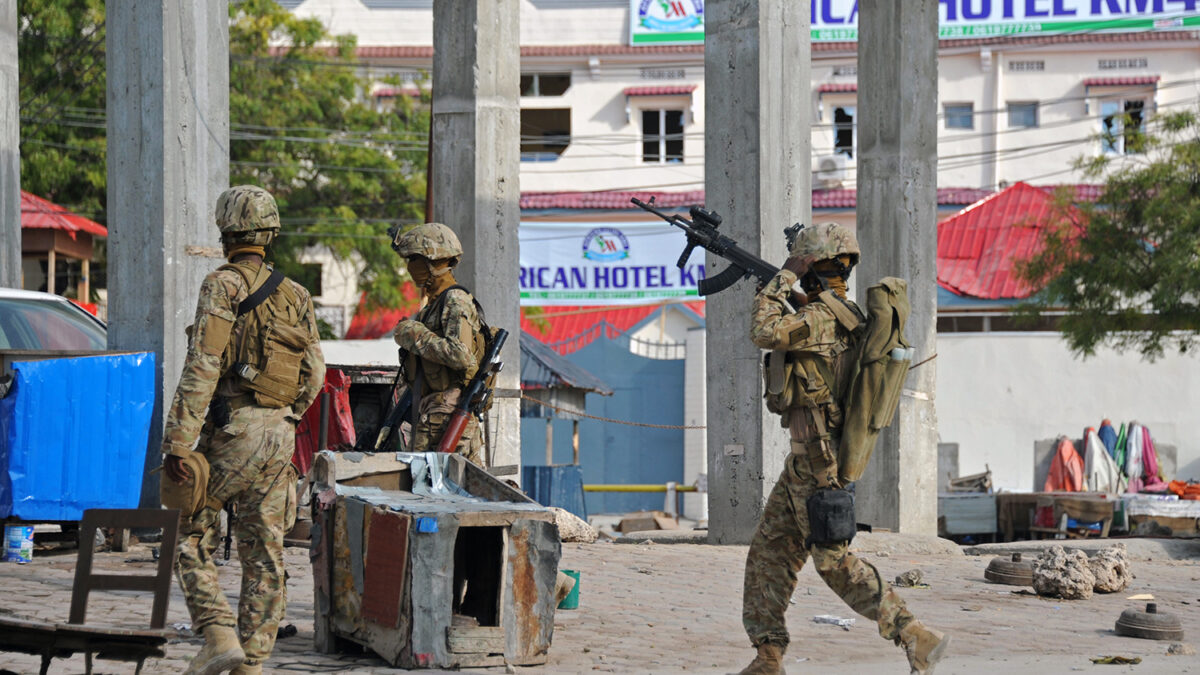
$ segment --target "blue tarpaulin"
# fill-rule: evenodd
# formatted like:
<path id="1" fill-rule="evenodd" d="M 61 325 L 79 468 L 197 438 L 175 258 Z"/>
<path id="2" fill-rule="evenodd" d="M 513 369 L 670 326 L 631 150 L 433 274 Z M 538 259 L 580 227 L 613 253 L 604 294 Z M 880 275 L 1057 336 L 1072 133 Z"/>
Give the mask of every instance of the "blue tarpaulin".
<path id="1" fill-rule="evenodd" d="M 139 502 L 150 423 L 155 397 L 155 360 L 153 352 L 13 363 L 14 388 L 0 403 L 0 518 L 14 517 L 29 521 L 79 520 L 87 508 L 136 508 Z"/>

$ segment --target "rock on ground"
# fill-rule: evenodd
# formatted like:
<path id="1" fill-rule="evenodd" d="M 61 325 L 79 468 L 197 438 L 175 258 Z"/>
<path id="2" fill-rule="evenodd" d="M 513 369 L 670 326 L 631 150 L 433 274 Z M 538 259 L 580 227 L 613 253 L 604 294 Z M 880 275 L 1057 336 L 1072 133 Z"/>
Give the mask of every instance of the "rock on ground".
<path id="1" fill-rule="evenodd" d="M 598 536 L 598 531 L 585 521 L 570 512 L 558 507 L 551 507 L 558 527 L 561 541 L 566 542 L 575 542 L 590 543 L 595 542 Z"/>
<path id="2" fill-rule="evenodd" d="M 1089 565 L 1095 578 L 1094 591 L 1101 593 L 1110 593 L 1124 590 L 1130 583 L 1132 576 L 1125 546 L 1122 542 L 1101 551 L 1089 560 Z"/>
<path id="3" fill-rule="evenodd" d="M 1092 596 L 1096 578 L 1090 567 L 1086 553 L 1077 550 L 1067 553 L 1062 546 L 1055 545 L 1040 555 L 1034 563 L 1033 574 L 1033 586 L 1039 595 L 1059 597 L 1066 599 L 1086 599 Z"/>

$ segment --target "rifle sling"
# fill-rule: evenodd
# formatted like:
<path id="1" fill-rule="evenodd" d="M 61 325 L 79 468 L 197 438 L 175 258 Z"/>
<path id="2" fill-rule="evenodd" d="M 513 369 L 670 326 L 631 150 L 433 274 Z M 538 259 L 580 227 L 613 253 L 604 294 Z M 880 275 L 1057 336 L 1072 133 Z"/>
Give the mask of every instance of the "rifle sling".
<path id="1" fill-rule="evenodd" d="M 283 281 L 284 275 L 277 270 L 271 269 L 269 275 L 265 281 L 260 282 L 264 272 L 269 269 L 266 265 L 263 265 L 255 282 L 258 286 L 238 305 L 237 313 L 239 317 L 248 313 L 260 305 L 270 297 Z"/>

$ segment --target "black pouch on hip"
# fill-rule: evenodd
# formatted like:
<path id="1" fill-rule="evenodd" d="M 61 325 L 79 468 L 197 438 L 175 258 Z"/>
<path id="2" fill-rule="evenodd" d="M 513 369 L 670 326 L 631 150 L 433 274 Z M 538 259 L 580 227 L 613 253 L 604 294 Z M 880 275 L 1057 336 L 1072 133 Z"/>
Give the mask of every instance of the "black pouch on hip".
<path id="1" fill-rule="evenodd" d="M 854 496 L 852 492 L 842 489 L 832 489 L 822 488 L 807 498 L 806 505 L 809 519 L 810 533 L 807 544 L 831 544 L 851 541 L 857 531 L 854 507 Z"/>

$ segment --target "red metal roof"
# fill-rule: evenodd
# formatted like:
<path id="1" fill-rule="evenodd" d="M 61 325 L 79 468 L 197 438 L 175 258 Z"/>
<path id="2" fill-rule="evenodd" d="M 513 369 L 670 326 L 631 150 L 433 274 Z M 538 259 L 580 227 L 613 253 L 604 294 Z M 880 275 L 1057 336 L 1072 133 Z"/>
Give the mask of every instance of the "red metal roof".
<path id="1" fill-rule="evenodd" d="M 1008 188 L 976 202 L 938 225 L 937 242 L 937 282 L 943 287 L 957 294 L 986 299 L 1017 299 L 1027 297 L 1037 290 L 1016 278 L 1013 265 L 1041 249 L 1041 235 L 1047 227 L 1061 217 L 1050 190 L 1018 182 Z"/>
<path id="2" fill-rule="evenodd" d="M 1157 75 L 1148 75 L 1146 76 L 1102 77 L 1098 77 L 1086 78 L 1083 82 L 1084 85 L 1089 87 L 1096 86 L 1146 86 L 1153 85 L 1160 81 L 1161 76 Z"/>
<path id="3" fill-rule="evenodd" d="M 388 335 L 399 321 L 410 316 L 417 308 L 419 304 L 419 298 L 415 287 L 411 281 L 406 281 L 401 287 L 401 294 L 404 299 L 404 304 L 398 308 L 387 308 L 372 310 L 368 310 L 366 306 L 366 294 L 362 296 L 344 339 L 375 339 Z"/>
<path id="4" fill-rule="evenodd" d="M 522 308 L 522 329 L 561 354 L 567 354 L 583 348 L 602 335 L 608 338 L 613 338 L 629 330 L 657 311 L 667 307 L 660 305 L 642 306 L 601 306 L 595 307 L 565 306 L 545 307 L 540 314 L 528 316 L 527 308 Z M 704 304 L 703 300 L 684 303 L 691 310 L 704 317 Z"/>
<path id="5" fill-rule="evenodd" d="M 819 85 L 817 89 L 819 93 L 834 93 L 857 92 L 857 83 L 825 83 L 820 85 Z"/>
<path id="6" fill-rule="evenodd" d="M 627 87 L 624 91 L 625 96 L 655 96 L 691 94 L 697 87 L 697 85 L 676 85 L 674 86 L 639 86 Z"/>
<path id="7" fill-rule="evenodd" d="M 21 228 L 26 229 L 53 229 L 66 231 L 74 238 L 76 232 L 83 232 L 107 238 L 107 229 L 98 223 L 73 213 L 64 207 L 21 190 Z"/>

